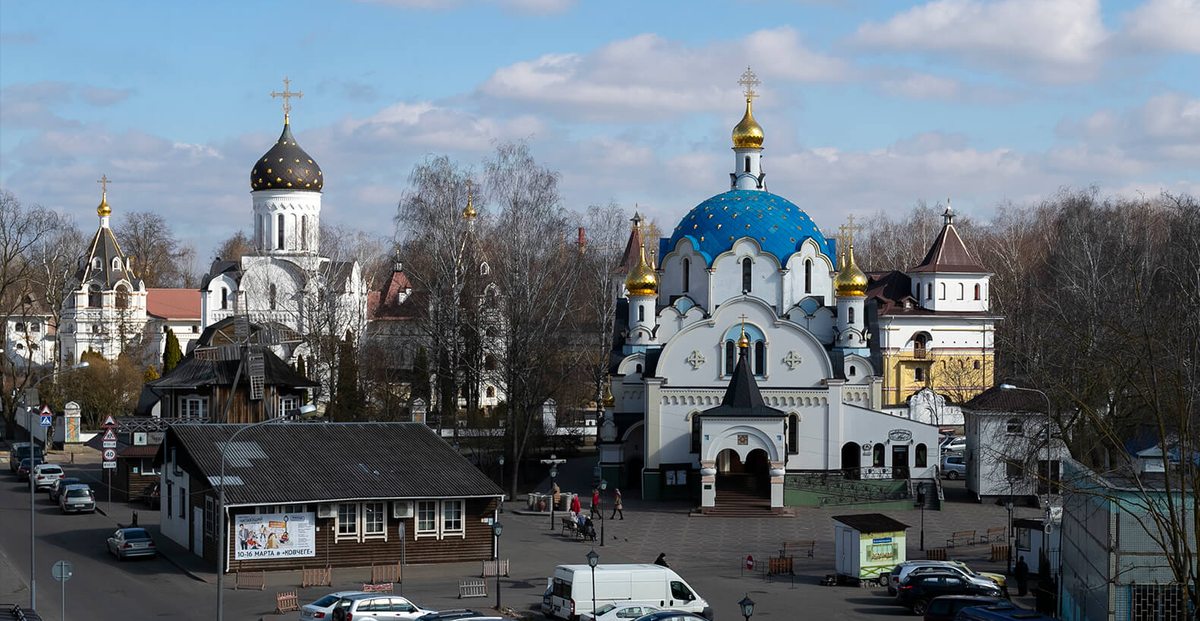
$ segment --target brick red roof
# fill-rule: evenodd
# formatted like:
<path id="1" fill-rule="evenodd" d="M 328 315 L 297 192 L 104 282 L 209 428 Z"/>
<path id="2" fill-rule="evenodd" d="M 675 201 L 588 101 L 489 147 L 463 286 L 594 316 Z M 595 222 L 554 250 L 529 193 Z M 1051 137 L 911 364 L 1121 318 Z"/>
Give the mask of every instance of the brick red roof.
<path id="1" fill-rule="evenodd" d="M 199 320 L 201 316 L 201 293 L 195 289 L 149 288 L 147 292 L 147 314 L 163 319 L 182 320 Z"/>
<path id="2" fill-rule="evenodd" d="M 951 272 L 986 273 L 986 269 L 967 249 L 953 224 L 952 215 L 947 217 L 944 225 L 924 259 L 920 264 L 909 271 L 913 273 Z"/>
<path id="3" fill-rule="evenodd" d="M 381 290 L 375 290 L 368 292 L 367 307 L 367 317 L 372 320 L 399 320 L 410 319 L 415 316 L 411 281 L 402 270 L 393 270 L 390 277 Z M 409 297 L 403 302 L 399 301 L 399 293 L 409 291 Z"/>

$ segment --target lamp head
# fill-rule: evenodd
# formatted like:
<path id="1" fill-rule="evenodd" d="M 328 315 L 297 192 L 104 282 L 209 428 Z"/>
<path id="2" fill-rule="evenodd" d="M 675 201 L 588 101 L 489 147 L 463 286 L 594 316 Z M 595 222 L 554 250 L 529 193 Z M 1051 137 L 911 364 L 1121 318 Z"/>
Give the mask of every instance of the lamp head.
<path id="1" fill-rule="evenodd" d="M 599 555 L 594 551 L 596 550 L 592 550 L 586 555 L 587 561 L 589 566 L 594 569 L 598 565 Z"/>
<path id="2" fill-rule="evenodd" d="M 499 465 L 503 466 L 505 463 L 505 458 L 502 454 L 500 457 L 499 455 L 498 461 Z"/>
<path id="3" fill-rule="evenodd" d="M 556 465 L 552 465 L 550 471 L 550 475 L 552 479 L 556 478 L 558 472 L 557 467 Z"/>
<path id="4" fill-rule="evenodd" d="M 1003 390 L 1013 390 L 1017 389 L 1017 387 L 1011 384 L 1007 383 L 1003 383 L 999 385 L 999 388 Z"/>
<path id="5" fill-rule="evenodd" d="M 90 366 L 90 361 L 82 361 L 70 367 L 73 369 L 79 369 L 86 368 Z"/>
<path id="6" fill-rule="evenodd" d="M 744 617 L 750 617 L 753 613 L 755 602 L 749 598 L 747 593 L 738 603 Z"/>
<path id="7" fill-rule="evenodd" d="M 500 522 L 497 521 L 492 524 L 492 529 L 493 533 L 496 537 L 500 537 L 502 533 L 503 527 Z"/>
<path id="8" fill-rule="evenodd" d="M 604 492 L 607 488 L 607 481 L 602 479 L 600 483 L 600 490 Z"/>

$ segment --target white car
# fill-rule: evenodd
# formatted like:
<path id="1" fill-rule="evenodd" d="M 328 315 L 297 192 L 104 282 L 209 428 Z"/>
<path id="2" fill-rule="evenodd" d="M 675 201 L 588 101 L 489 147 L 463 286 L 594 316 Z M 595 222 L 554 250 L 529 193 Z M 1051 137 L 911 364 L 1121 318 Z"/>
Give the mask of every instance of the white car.
<path id="1" fill-rule="evenodd" d="M 659 607 L 645 604 L 608 604 L 597 608 L 594 615 L 590 613 L 584 613 L 579 616 L 579 621 L 615 621 L 636 619 L 644 615 L 661 610 Z"/>
<path id="2" fill-rule="evenodd" d="M 60 466 L 56 464 L 43 464 L 36 465 L 32 475 L 35 486 L 38 490 L 49 488 L 66 475 Z"/>
<path id="3" fill-rule="evenodd" d="M 332 613 L 337 603 L 345 597 L 364 594 L 362 591 L 342 591 L 328 594 L 309 604 L 305 605 L 300 609 L 299 618 L 302 621 L 308 621 L 323 620 L 328 621 L 332 619 Z"/>

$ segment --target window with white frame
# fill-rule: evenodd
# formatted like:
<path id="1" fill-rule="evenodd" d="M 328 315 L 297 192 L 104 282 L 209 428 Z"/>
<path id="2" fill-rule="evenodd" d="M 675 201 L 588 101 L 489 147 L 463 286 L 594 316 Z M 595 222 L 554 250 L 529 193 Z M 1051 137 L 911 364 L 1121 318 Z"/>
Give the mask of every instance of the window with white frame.
<path id="1" fill-rule="evenodd" d="M 207 398 L 196 396 L 182 397 L 180 412 L 181 416 L 187 418 L 204 418 L 207 414 Z"/>
<path id="2" fill-rule="evenodd" d="M 215 513 L 215 503 L 213 497 L 205 495 L 204 518 L 204 531 L 206 538 L 210 539 L 214 537 Z"/>
<path id="3" fill-rule="evenodd" d="M 299 407 L 299 401 L 297 397 L 293 396 L 281 396 L 279 399 L 279 413 L 285 415 Z"/>
<path id="4" fill-rule="evenodd" d="M 438 522 L 437 501 L 418 501 L 417 504 L 415 538 L 432 537 L 438 537 Z"/>
<path id="5" fill-rule="evenodd" d="M 387 531 L 386 526 L 386 502 L 379 501 L 377 502 L 369 502 L 363 503 L 362 519 L 363 521 L 362 525 L 363 539 L 382 539 L 386 540 Z"/>
<path id="6" fill-rule="evenodd" d="M 338 507 L 337 527 L 336 536 L 337 541 L 350 540 L 359 540 L 359 503 L 340 503 Z"/>
<path id="7" fill-rule="evenodd" d="M 442 536 L 457 535 L 465 537 L 465 526 L 463 512 L 463 501 L 459 500 L 442 501 Z"/>

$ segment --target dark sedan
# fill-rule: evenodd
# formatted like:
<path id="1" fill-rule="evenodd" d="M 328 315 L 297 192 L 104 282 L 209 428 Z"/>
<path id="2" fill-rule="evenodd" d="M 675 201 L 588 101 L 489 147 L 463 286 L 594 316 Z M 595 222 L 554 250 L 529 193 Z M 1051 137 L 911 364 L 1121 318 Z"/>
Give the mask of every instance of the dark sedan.
<path id="1" fill-rule="evenodd" d="M 953 621 L 961 609 L 973 606 L 983 606 L 1008 604 L 1007 600 L 997 597 L 966 595 L 945 595 L 936 597 L 930 601 L 924 616 L 924 621 Z"/>
<path id="2" fill-rule="evenodd" d="M 927 612 L 930 601 L 939 596 L 950 595 L 979 595 L 991 597 L 1001 597 L 1002 593 L 999 586 L 970 581 L 957 574 L 945 573 L 927 573 L 912 577 L 908 583 L 900 585 L 897 595 L 897 601 L 911 610 L 914 614 L 923 615 Z"/>

